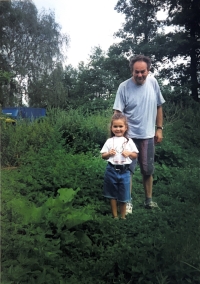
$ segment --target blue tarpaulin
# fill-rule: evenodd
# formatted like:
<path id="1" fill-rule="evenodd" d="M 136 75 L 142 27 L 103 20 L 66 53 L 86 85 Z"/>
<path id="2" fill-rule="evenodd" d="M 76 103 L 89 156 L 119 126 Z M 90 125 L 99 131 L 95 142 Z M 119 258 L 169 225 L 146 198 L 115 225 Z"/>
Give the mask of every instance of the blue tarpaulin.
<path id="1" fill-rule="evenodd" d="M 7 107 L 2 109 L 2 113 L 8 115 L 14 119 L 18 119 L 23 118 L 33 119 L 41 117 L 46 115 L 46 110 L 45 108 L 41 108 L 23 107 Z"/>

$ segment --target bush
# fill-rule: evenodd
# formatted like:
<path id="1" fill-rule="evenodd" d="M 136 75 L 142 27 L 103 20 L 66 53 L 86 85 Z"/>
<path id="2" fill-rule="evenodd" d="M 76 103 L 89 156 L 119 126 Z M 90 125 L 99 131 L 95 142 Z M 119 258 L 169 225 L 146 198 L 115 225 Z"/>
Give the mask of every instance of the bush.
<path id="1" fill-rule="evenodd" d="M 23 197 L 16 195 L 10 199 L 10 195 L 7 190 L 4 195 L 3 210 L 3 220 L 2 243 L 3 247 L 2 252 L 3 271 L 2 276 L 2 281 L 12 281 L 9 283 L 55 283 L 55 279 L 62 281 L 64 273 L 65 256 L 62 250 L 68 250 L 73 243 L 81 243 L 86 247 L 89 240 L 84 233 L 78 234 L 71 228 L 92 219 L 93 210 L 88 206 L 81 209 L 73 209 L 72 204 L 74 196 L 78 190 L 74 191 L 66 188 L 67 189 L 59 189 L 56 198 L 49 197 L 42 206 L 37 206 Z M 9 246 L 7 246 L 7 239 L 12 231 L 12 235 L 9 239 Z"/>
<path id="2" fill-rule="evenodd" d="M 102 147 L 108 136 L 108 125 L 110 117 L 100 114 L 91 115 L 86 113 L 85 115 L 79 110 L 62 111 L 58 109 L 52 109 L 47 112 L 47 117 L 42 120 L 31 122 L 27 122 L 23 120 L 19 120 L 16 125 L 17 126 L 7 125 L 2 122 L 1 135 L 1 152 L 2 166 L 4 167 L 19 166 L 19 159 L 29 153 L 37 152 L 42 148 L 46 147 L 59 150 L 64 148 L 66 151 L 74 154 L 91 152 L 95 155 L 99 155 L 99 148 Z"/>
<path id="3" fill-rule="evenodd" d="M 48 114 L 50 122 L 54 127 L 60 131 L 65 142 L 65 147 L 66 151 L 71 152 L 76 154 L 79 153 L 84 153 L 91 152 L 95 154 L 98 152 L 99 154 L 99 147 L 102 147 L 108 137 L 108 126 L 110 119 L 110 114 L 105 115 L 105 113 L 97 113 L 94 115 L 90 115 L 92 114 L 85 112 L 84 114 L 81 109 L 64 111 L 56 109 L 51 109 L 53 110 L 49 110 Z"/>
<path id="4" fill-rule="evenodd" d="M 52 149 L 57 148 L 62 148 L 62 141 L 61 134 L 49 123 L 47 119 L 44 119 L 39 122 L 37 120 L 33 122 L 27 122 L 23 120 L 18 120 L 15 126 L 3 124 L 1 130 L 1 154 L 2 166 L 6 167 L 13 166 L 19 166 L 19 159 L 28 153 L 29 151 L 34 152 L 38 152 L 41 147 L 51 147 Z"/>
<path id="5" fill-rule="evenodd" d="M 12 130 L 4 131 L 4 141 L 8 141 L 9 147 L 3 146 L 9 162 L 12 156 L 19 152 L 19 157 L 14 159 L 20 166 L 12 170 L 2 169 L 2 271 L 3 283 L 63 283 L 76 284 L 143 283 L 147 284 L 164 283 L 184 284 L 189 283 L 198 284 L 200 280 L 199 272 L 200 254 L 200 222 L 198 217 L 200 213 L 199 178 L 198 144 L 192 145 L 190 138 L 186 136 L 187 127 L 186 120 L 194 124 L 198 133 L 199 127 L 194 118 L 189 118 L 193 113 L 189 110 L 182 115 L 183 119 L 177 118 L 173 123 L 165 122 L 164 139 L 162 144 L 156 146 L 156 169 L 154 177 L 154 197 L 159 205 L 158 210 L 144 210 L 143 205 L 144 193 L 140 171 L 138 167 L 133 177 L 133 214 L 127 216 L 127 220 L 115 220 L 111 218 L 109 202 L 102 197 L 103 177 L 106 164 L 100 157 L 100 143 L 104 143 L 107 137 L 107 130 L 109 113 L 103 117 L 99 114 L 85 116 L 83 120 L 80 112 L 72 113 L 53 110 L 39 126 L 33 124 L 15 128 L 17 143 L 11 150 L 11 145 L 15 141 Z M 78 128 L 78 139 L 63 143 L 62 137 L 65 129 L 70 134 L 75 135 Z M 85 142 L 84 147 L 84 153 L 78 152 L 82 136 Z M 31 136 L 27 138 L 20 139 L 20 135 L 23 131 Z M 193 142 L 199 136 L 194 133 Z"/>

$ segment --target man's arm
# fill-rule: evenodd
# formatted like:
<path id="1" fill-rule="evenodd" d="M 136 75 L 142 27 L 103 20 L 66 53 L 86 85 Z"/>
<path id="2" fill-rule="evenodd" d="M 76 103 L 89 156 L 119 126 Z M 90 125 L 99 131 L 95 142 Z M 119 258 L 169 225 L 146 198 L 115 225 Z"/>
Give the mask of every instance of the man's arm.
<path id="1" fill-rule="evenodd" d="M 157 109 L 156 124 L 158 126 L 163 127 L 163 114 L 162 105 L 160 106 L 158 106 Z"/>
<path id="2" fill-rule="evenodd" d="M 160 106 L 158 106 L 157 109 L 156 124 L 157 127 L 163 127 L 163 112 L 162 105 Z M 158 143 L 162 142 L 163 136 L 163 132 L 162 134 L 163 130 L 161 129 L 157 129 L 156 131 L 155 138 L 155 142 Z"/>

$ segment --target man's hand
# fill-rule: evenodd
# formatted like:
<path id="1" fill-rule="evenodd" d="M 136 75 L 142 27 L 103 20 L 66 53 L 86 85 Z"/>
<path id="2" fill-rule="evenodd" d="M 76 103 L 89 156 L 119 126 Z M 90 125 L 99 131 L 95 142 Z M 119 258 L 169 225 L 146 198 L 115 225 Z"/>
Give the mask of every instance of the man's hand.
<path id="1" fill-rule="evenodd" d="M 155 132 L 155 137 L 154 138 L 155 144 L 162 142 L 163 138 L 163 134 L 162 131 L 163 133 L 162 129 L 157 129 L 156 134 Z"/>

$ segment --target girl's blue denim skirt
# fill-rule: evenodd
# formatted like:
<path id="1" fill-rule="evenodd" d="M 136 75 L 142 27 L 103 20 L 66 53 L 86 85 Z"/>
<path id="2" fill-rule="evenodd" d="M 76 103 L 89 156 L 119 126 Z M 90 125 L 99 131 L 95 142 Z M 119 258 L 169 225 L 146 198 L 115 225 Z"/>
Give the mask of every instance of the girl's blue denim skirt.
<path id="1" fill-rule="evenodd" d="M 104 180 L 103 196 L 110 199 L 115 199 L 120 202 L 126 202 L 130 201 L 131 197 L 130 194 L 130 172 L 128 169 L 124 170 L 117 170 L 108 163 L 105 173 Z"/>

